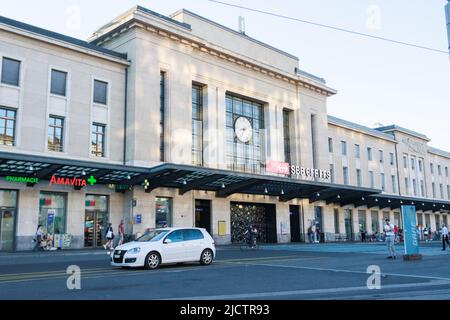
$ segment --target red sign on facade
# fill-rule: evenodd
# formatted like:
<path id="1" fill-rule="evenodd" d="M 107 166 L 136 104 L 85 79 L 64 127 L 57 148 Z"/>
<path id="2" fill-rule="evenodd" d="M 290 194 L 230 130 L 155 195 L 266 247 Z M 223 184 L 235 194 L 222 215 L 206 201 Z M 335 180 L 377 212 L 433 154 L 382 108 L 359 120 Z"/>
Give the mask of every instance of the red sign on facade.
<path id="1" fill-rule="evenodd" d="M 277 174 L 280 174 L 288 176 L 290 173 L 290 167 L 289 163 L 281 162 L 270 160 L 266 162 L 266 171 L 269 172 Z"/>
<path id="2" fill-rule="evenodd" d="M 85 179 L 78 178 L 74 177 L 72 178 L 64 177 L 60 177 L 52 176 L 50 182 L 50 186 L 52 186 L 54 184 L 59 185 L 63 185 L 79 187 L 85 187 L 87 184 Z"/>

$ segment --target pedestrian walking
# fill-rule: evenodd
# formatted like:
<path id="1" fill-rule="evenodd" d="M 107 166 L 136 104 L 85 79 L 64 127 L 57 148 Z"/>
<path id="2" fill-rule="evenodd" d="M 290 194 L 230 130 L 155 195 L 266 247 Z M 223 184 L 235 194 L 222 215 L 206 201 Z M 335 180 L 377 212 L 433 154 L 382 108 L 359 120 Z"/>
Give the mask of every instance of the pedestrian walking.
<path id="1" fill-rule="evenodd" d="M 310 243 L 313 243 L 313 239 L 312 226 L 309 226 L 307 231 L 308 237 Z"/>
<path id="2" fill-rule="evenodd" d="M 313 240 L 312 238 L 313 242 L 313 243 L 317 243 L 317 239 L 316 226 L 314 221 L 311 227 L 311 229 Z"/>
<path id="3" fill-rule="evenodd" d="M 442 250 L 445 251 L 446 249 L 446 242 L 450 247 L 449 238 L 449 233 L 448 228 L 444 225 L 443 224 L 441 231 L 442 242 L 443 248 Z"/>
<path id="4" fill-rule="evenodd" d="M 108 223 L 108 226 L 106 230 L 106 236 L 107 242 L 104 246 L 105 249 L 109 248 L 110 249 L 115 249 L 113 248 L 113 244 L 112 242 L 114 238 L 114 234 L 113 230 L 112 225 L 111 223 Z"/>
<path id="5" fill-rule="evenodd" d="M 317 226 L 316 229 L 316 243 L 320 243 L 321 239 L 321 231 L 319 226 Z"/>
<path id="6" fill-rule="evenodd" d="M 364 228 L 361 227 L 360 229 L 361 241 L 361 242 L 365 242 L 366 240 L 366 233 L 364 229 Z"/>
<path id="7" fill-rule="evenodd" d="M 395 240 L 394 225 L 391 224 L 389 219 L 385 219 L 385 224 L 384 229 L 386 237 L 386 241 L 388 249 L 388 251 L 390 255 L 387 259 L 396 259 L 395 244 Z"/>
<path id="8" fill-rule="evenodd" d="M 124 241 L 124 222 L 125 221 L 121 220 L 119 226 L 118 225 L 119 239 L 118 246 L 122 245 Z"/>
<path id="9" fill-rule="evenodd" d="M 43 249 L 41 243 L 42 245 L 43 238 L 43 234 L 42 225 L 38 225 L 35 235 L 35 240 L 34 238 L 35 244 L 33 251 L 42 251 Z"/>

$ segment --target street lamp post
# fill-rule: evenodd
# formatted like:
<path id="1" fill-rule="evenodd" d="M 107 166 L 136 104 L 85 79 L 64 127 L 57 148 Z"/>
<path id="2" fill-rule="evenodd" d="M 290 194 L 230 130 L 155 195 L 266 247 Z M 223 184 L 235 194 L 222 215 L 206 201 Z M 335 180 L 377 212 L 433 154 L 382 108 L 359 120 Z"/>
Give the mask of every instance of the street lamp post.
<path id="1" fill-rule="evenodd" d="M 449 54 L 450 52 L 450 0 L 446 0 L 448 1 L 445 7 L 446 17 L 447 26 L 447 30 L 449 45 Z"/>

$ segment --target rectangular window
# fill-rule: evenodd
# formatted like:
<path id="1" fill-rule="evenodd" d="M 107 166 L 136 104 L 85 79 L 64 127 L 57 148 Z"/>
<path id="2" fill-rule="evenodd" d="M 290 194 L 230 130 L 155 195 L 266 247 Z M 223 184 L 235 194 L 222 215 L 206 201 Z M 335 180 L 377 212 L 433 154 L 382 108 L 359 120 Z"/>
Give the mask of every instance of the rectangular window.
<path id="1" fill-rule="evenodd" d="M 440 187 L 440 198 L 443 199 L 444 199 L 444 191 L 443 184 L 440 184 L 439 189 Z"/>
<path id="2" fill-rule="evenodd" d="M 355 148 L 355 158 L 360 159 L 360 145 L 357 145 L 356 143 Z"/>
<path id="3" fill-rule="evenodd" d="M 361 171 L 362 170 L 358 169 L 356 171 L 357 182 L 357 186 L 360 187 L 362 186 L 362 178 Z"/>
<path id="4" fill-rule="evenodd" d="M 415 158 L 411 158 L 411 170 L 413 170 L 414 172 L 415 168 Z"/>
<path id="5" fill-rule="evenodd" d="M 262 104 L 252 100 L 234 96 L 230 94 L 226 94 L 226 141 L 227 145 L 226 150 L 226 163 L 229 170 L 253 173 L 263 173 L 265 161 L 264 108 Z M 246 130 L 251 130 L 251 135 L 243 135 L 238 137 L 235 128 L 235 124 L 239 120 L 240 125 Z"/>
<path id="6" fill-rule="evenodd" d="M 422 172 L 423 170 L 423 162 L 420 158 L 418 162 L 419 172 Z"/>
<path id="7" fill-rule="evenodd" d="M 2 60 L 2 68 L 1 81 L 2 83 L 14 86 L 19 86 L 20 80 L 20 67 L 21 63 L 20 61 L 4 57 Z"/>
<path id="8" fill-rule="evenodd" d="M 390 153 L 390 165 L 393 166 L 395 161 L 394 154 L 395 153 Z"/>
<path id="9" fill-rule="evenodd" d="M 102 124 L 98 124 L 94 123 L 92 126 L 91 141 L 91 154 L 96 157 L 105 157 L 105 136 L 106 126 Z"/>
<path id="10" fill-rule="evenodd" d="M 374 188 L 375 186 L 374 177 L 374 173 L 373 171 L 369 171 L 369 182 L 370 188 Z"/>
<path id="11" fill-rule="evenodd" d="M 330 168 L 331 178 L 330 176 L 331 180 L 331 183 L 335 183 L 335 178 L 334 165 L 332 164 L 330 164 Z"/>
<path id="12" fill-rule="evenodd" d="M 413 195 L 416 196 L 417 196 L 417 184 L 416 179 L 411 180 L 413 181 Z"/>
<path id="13" fill-rule="evenodd" d="M 97 80 L 94 80 L 94 98 L 93 96 L 94 103 L 102 104 L 106 105 L 107 104 L 108 84 L 109 83 Z"/>
<path id="14" fill-rule="evenodd" d="M 340 233 L 339 216 L 339 209 L 335 208 L 334 211 L 334 222 L 335 230 L 335 234 L 339 234 Z"/>
<path id="15" fill-rule="evenodd" d="M 346 141 L 341 141 L 341 149 L 342 155 L 346 156 L 347 154 L 347 145 Z"/>
<path id="16" fill-rule="evenodd" d="M 163 162 L 165 161 L 165 142 L 164 144 L 165 136 L 165 88 L 166 76 L 165 72 L 160 72 L 160 161 Z"/>
<path id="17" fill-rule="evenodd" d="M 361 232 L 365 232 L 366 230 L 367 232 L 366 210 L 358 210 L 358 214 L 359 230 Z"/>
<path id="18" fill-rule="evenodd" d="M 384 154 L 383 150 L 379 150 L 379 159 L 380 163 L 384 163 Z"/>
<path id="19" fill-rule="evenodd" d="M 430 173 L 433 174 L 434 174 L 434 167 L 433 163 L 430 163 Z"/>
<path id="20" fill-rule="evenodd" d="M 449 201 L 450 199 L 450 185 L 447 185 L 447 197 Z"/>
<path id="21" fill-rule="evenodd" d="M 193 85 L 192 88 L 192 164 L 198 166 L 203 166 L 203 87 L 197 85 Z"/>
<path id="22" fill-rule="evenodd" d="M 172 227 L 172 199 L 170 198 L 157 197 L 156 199 L 155 197 L 155 228 Z"/>
<path id="23" fill-rule="evenodd" d="M 378 214 L 379 216 L 378 211 L 371 211 L 371 220 L 372 232 L 373 234 L 378 233 L 380 232 L 380 228 Z"/>
<path id="24" fill-rule="evenodd" d="M 436 198 L 436 186 L 434 182 L 432 184 L 432 190 L 433 198 Z"/>
<path id="25" fill-rule="evenodd" d="M 392 191 L 394 194 L 397 193 L 397 179 L 395 175 L 393 175 L 391 176 L 392 184 Z"/>
<path id="26" fill-rule="evenodd" d="M 441 176 L 442 174 L 442 169 L 441 165 L 438 165 L 438 175 Z"/>
<path id="27" fill-rule="evenodd" d="M 407 169 L 408 167 L 408 160 L 406 155 L 404 155 L 403 158 L 404 168 Z"/>
<path id="28" fill-rule="evenodd" d="M 449 168 L 447 167 L 445 167 L 445 174 L 448 179 L 449 176 Z"/>
<path id="29" fill-rule="evenodd" d="M 426 197 L 425 191 L 425 187 L 424 182 L 422 179 L 420 182 L 421 195 L 422 197 Z"/>
<path id="30" fill-rule="evenodd" d="M 385 174 L 383 173 L 380 174 L 381 180 L 381 186 L 383 193 L 386 189 Z"/>
<path id="31" fill-rule="evenodd" d="M 373 157 L 372 159 L 372 148 L 368 147 L 367 150 L 368 157 L 368 161 L 372 161 Z"/>
<path id="32" fill-rule="evenodd" d="M 405 188 L 406 194 L 407 194 L 411 193 L 409 191 L 409 179 L 407 178 L 405 178 Z"/>
<path id="33" fill-rule="evenodd" d="M 43 233 L 49 235 L 62 234 L 66 233 L 66 214 L 67 198 L 67 194 L 59 193 L 54 193 L 40 192 L 39 214 L 38 223 L 43 226 Z"/>
<path id="34" fill-rule="evenodd" d="M 56 95 L 65 96 L 66 96 L 67 75 L 67 73 L 65 72 L 60 71 L 52 69 L 51 72 L 51 93 Z"/>
<path id="35" fill-rule="evenodd" d="M 288 110 L 283 110 L 283 128 L 284 146 L 284 150 L 285 162 L 290 163 L 291 163 L 291 156 L 290 137 L 290 120 L 289 122 L 290 115 L 290 111 Z"/>
<path id="36" fill-rule="evenodd" d="M 11 109 L 0 107 L 0 145 L 4 145 L 13 146 L 15 145 L 15 138 L 16 116 L 16 111 Z"/>
<path id="37" fill-rule="evenodd" d="M 349 183 L 348 168 L 349 167 L 343 167 L 343 177 L 344 185 L 348 185 Z"/>
<path id="38" fill-rule="evenodd" d="M 49 151 L 53 151 L 62 152 L 63 150 L 63 140 L 64 118 L 52 116 L 49 117 L 48 128 L 48 149 Z"/>
<path id="39" fill-rule="evenodd" d="M 332 153 L 333 153 L 334 150 L 333 145 L 333 140 L 330 136 L 328 139 L 328 144 L 329 152 Z"/>

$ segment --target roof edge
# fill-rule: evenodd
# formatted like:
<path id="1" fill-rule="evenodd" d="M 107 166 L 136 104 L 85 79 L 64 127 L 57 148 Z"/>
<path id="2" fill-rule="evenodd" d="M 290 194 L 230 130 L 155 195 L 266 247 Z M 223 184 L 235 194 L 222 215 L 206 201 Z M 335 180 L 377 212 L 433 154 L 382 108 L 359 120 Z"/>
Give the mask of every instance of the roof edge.
<path id="1" fill-rule="evenodd" d="M 394 124 L 394 125 L 385 126 L 376 128 L 374 129 L 383 132 L 389 132 L 398 131 L 409 135 L 414 136 L 423 140 L 430 141 L 432 140 L 430 139 L 425 135 L 409 129 L 405 128 L 399 126 Z"/>
<path id="2" fill-rule="evenodd" d="M 46 29 L 38 27 L 17 20 L 11 19 L 0 15 L 0 23 L 9 27 L 25 31 L 39 36 L 44 37 L 50 38 L 61 42 L 97 52 L 103 54 L 107 55 L 116 59 L 124 60 L 124 63 L 127 59 L 127 54 L 122 53 L 101 47 L 95 45 L 80 39 L 72 37 Z"/>
<path id="3" fill-rule="evenodd" d="M 366 134 L 379 138 L 386 140 L 391 142 L 398 143 L 393 136 L 362 125 L 352 122 L 339 118 L 329 115 L 328 116 L 328 123 L 338 126 L 346 128 Z"/>
<path id="4" fill-rule="evenodd" d="M 204 17 L 186 9 L 182 8 L 182 9 L 178 10 L 174 13 L 169 16 L 172 17 L 180 13 L 185 13 L 209 23 L 226 30 L 227 31 L 233 33 L 253 42 L 254 42 L 265 47 L 269 49 L 277 52 L 297 61 L 300 59 L 296 56 L 280 49 L 274 47 L 268 44 L 244 34 L 237 31 L 233 29 Z"/>

